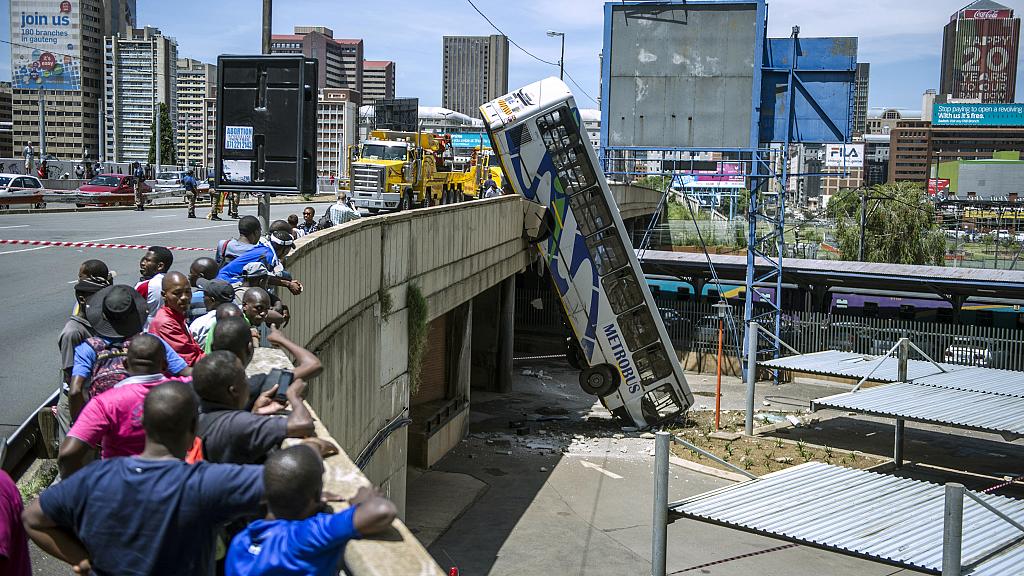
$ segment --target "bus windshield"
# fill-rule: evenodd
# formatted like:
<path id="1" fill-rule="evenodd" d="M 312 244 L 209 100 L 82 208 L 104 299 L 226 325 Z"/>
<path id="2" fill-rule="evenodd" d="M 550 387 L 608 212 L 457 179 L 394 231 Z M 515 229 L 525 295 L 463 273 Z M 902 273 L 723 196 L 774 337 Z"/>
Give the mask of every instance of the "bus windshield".
<path id="1" fill-rule="evenodd" d="M 382 160 L 395 160 L 402 161 L 406 160 L 407 151 L 406 147 L 398 145 L 374 144 L 367 143 L 363 145 L 362 158 Z"/>

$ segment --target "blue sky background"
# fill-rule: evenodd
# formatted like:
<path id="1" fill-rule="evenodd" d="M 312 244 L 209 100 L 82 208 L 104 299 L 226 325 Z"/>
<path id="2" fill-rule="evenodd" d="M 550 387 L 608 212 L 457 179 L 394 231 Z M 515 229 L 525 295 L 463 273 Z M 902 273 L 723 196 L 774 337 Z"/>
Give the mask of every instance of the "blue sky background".
<path id="1" fill-rule="evenodd" d="M 774 0 L 769 2 L 769 35 L 788 36 L 792 25 L 800 25 L 802 36 L 859 36 L 859 60 L 871 63 L 870 107 L 889 106 L 919 109 L 922 91 L 938 86 L 942 25 L 969 0 Z M 387 59 L 397 61 L 397 95 L 419 97 L 423 105 L 440 105 L 442 35 L 490 34 L 494 31 L 465 0 L 386 0 L 378 3 L 364 0 L 276 0 L 274 8 L 274 33 L 290 33 L 294 25 L 324 25 L 334 30 L 336 37 L 364 38 L 366 59 Z M 598 97 L 598 53 L 602 45 L 603 0 L 473 0 L 511 38 L 541 58 L 558 61 L 559 39 L 546 37 L 545 30 L 552 29 L 566 32 L 566 68 L 589 95 Z M 138 0 L 138 24 L 156 26 L 179 42 L 179 55 L 215 62 L 218 54 L 257 53 L 260 46 L 261 0 Z M 542 64 L 511 47 L 509 85 L 513 88 L 557 72 L 557 67 Z M 0 43 L 0 79 L 10 80 L 10 46 Z M 1024 99 L 1024 71 L 1018 73 L 1017 101 Z M 1021 16 L 1024 0 L 1003 0 Z M 10 40 L 10 23 L 0 29 L 0 40 Z M 10 15 L 9 0 L 0 0 L 0 14 Z M 577 97 L 581 105 L 597 106 L 583 95 Z"/>

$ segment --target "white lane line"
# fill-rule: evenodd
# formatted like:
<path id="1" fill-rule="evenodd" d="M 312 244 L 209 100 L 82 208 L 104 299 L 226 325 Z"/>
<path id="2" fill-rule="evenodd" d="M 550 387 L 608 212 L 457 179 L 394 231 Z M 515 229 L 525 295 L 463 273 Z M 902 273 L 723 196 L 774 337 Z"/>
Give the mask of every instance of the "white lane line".
<path id="1" fill-rule="evenodd" d="M 585 460 L 581 460 L 581 464 L 583 467 L 595 470 L 604 475 L 612 479 L 622 479 L 623 477 L 607 470 L 603 468 L 598 465 Z"/>
<path id="2" fill-rule="evenodd" d="M 10 225 L 8 226 L 0 226 L 0 229 L 9 229 L 20 228 L 29 227 L 29 225 Z"/>
<path id="3" fill-rule="evenodd" d="M 170 218 L 180 216 L 177 214 L 172 214 L 170 215 L 166 215 L 152 216 L 151 218 L 157 219 L 162 218 Z"/>
<path id="4" fill-rule="evenodd" d="M 232 226 L 236 226 L 235 221 L 222 224 L 182 229 L 162 231 L 122 236 L 80 241 L 83 242 L 104 242 L 112 240 L 127 239 L 144 237 L 165 234 L 169 234 L 190 231 L 203 230 L 221 227 Z M 30 248 L 0 252 L 1 255 L 20 253 L 52 248 L 52 246 L 41 246 Z"/>

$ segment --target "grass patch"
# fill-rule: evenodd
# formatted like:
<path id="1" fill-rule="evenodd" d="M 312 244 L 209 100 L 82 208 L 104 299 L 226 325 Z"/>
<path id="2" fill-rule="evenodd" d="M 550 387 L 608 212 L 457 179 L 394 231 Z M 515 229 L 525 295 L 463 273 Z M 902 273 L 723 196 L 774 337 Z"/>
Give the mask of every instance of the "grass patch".
<path id="1" fill-rule="evenodd" d="M 43 491 L 52 484 L 58 474 L 58 468 L 55 460 L 48 460 L 43 463 L 35 474 L 33 474 L 29 479 L 18 482 L 18 488 L 24 504 L 26 505 L 34 499 Z"/>

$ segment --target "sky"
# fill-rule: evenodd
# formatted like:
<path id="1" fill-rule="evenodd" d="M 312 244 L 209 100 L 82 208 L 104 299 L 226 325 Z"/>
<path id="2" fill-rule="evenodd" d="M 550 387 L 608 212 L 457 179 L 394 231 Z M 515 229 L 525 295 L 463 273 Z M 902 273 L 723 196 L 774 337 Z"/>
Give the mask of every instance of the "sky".
<path id="1" fill-rule="evenodd" d="M 788 37 L 793 25 L 800 25 L 802 37 L 827 36 L 859 36 L 859 61 L 871 63 L 869 106 L 920 109 L 922 92 L 938 87 L 943 24 L 969 0 L 769 0 L 769 36 Z M 336 38 L 363 38 L 366 59 L 395 60 L 397 96 L 419 97 L 422 105 L 440 105 L 442 35 L 485 35 L 497 32 L 464 0 L 388 0 L 380 3 L 361 0 L 276 0 L 273 33 L 290 33 L 294 25 L 322 25 L 333 29 Z M 565 68 L 580 86 L 572 86 L 580 106 L 596 107 L 600 74 L 598 56 L 602 46 L 603 0 L 473 0 L 477 7 L 518 44 L 541 59 L 556 63 L 559 57 L 559 39 L 545 36 L 548 29 L 565 32 Z M 138 26 L 149 25 L 178 40 L 179 56 L 214 62 L 219 54 L 251 54 L 260 51 L 261 0 L 138 0 Z M 509 89 L 558 73 L 558 67 L 537 61 L 511 45 L 509 66 Z M 0 42 L 0 79 L 10 80 L 10 45 Z M 1017 101 L 1024 101 L 1024 70 L 1019 71 L 1017 85 Z M 1001 0 L 1023 17 L 1024 0 Z M 0 28 L 0 41 L 10 41 L 10 26 Z M 9 0 L 0 0 L 0 14 L 10 14 Z"/>

